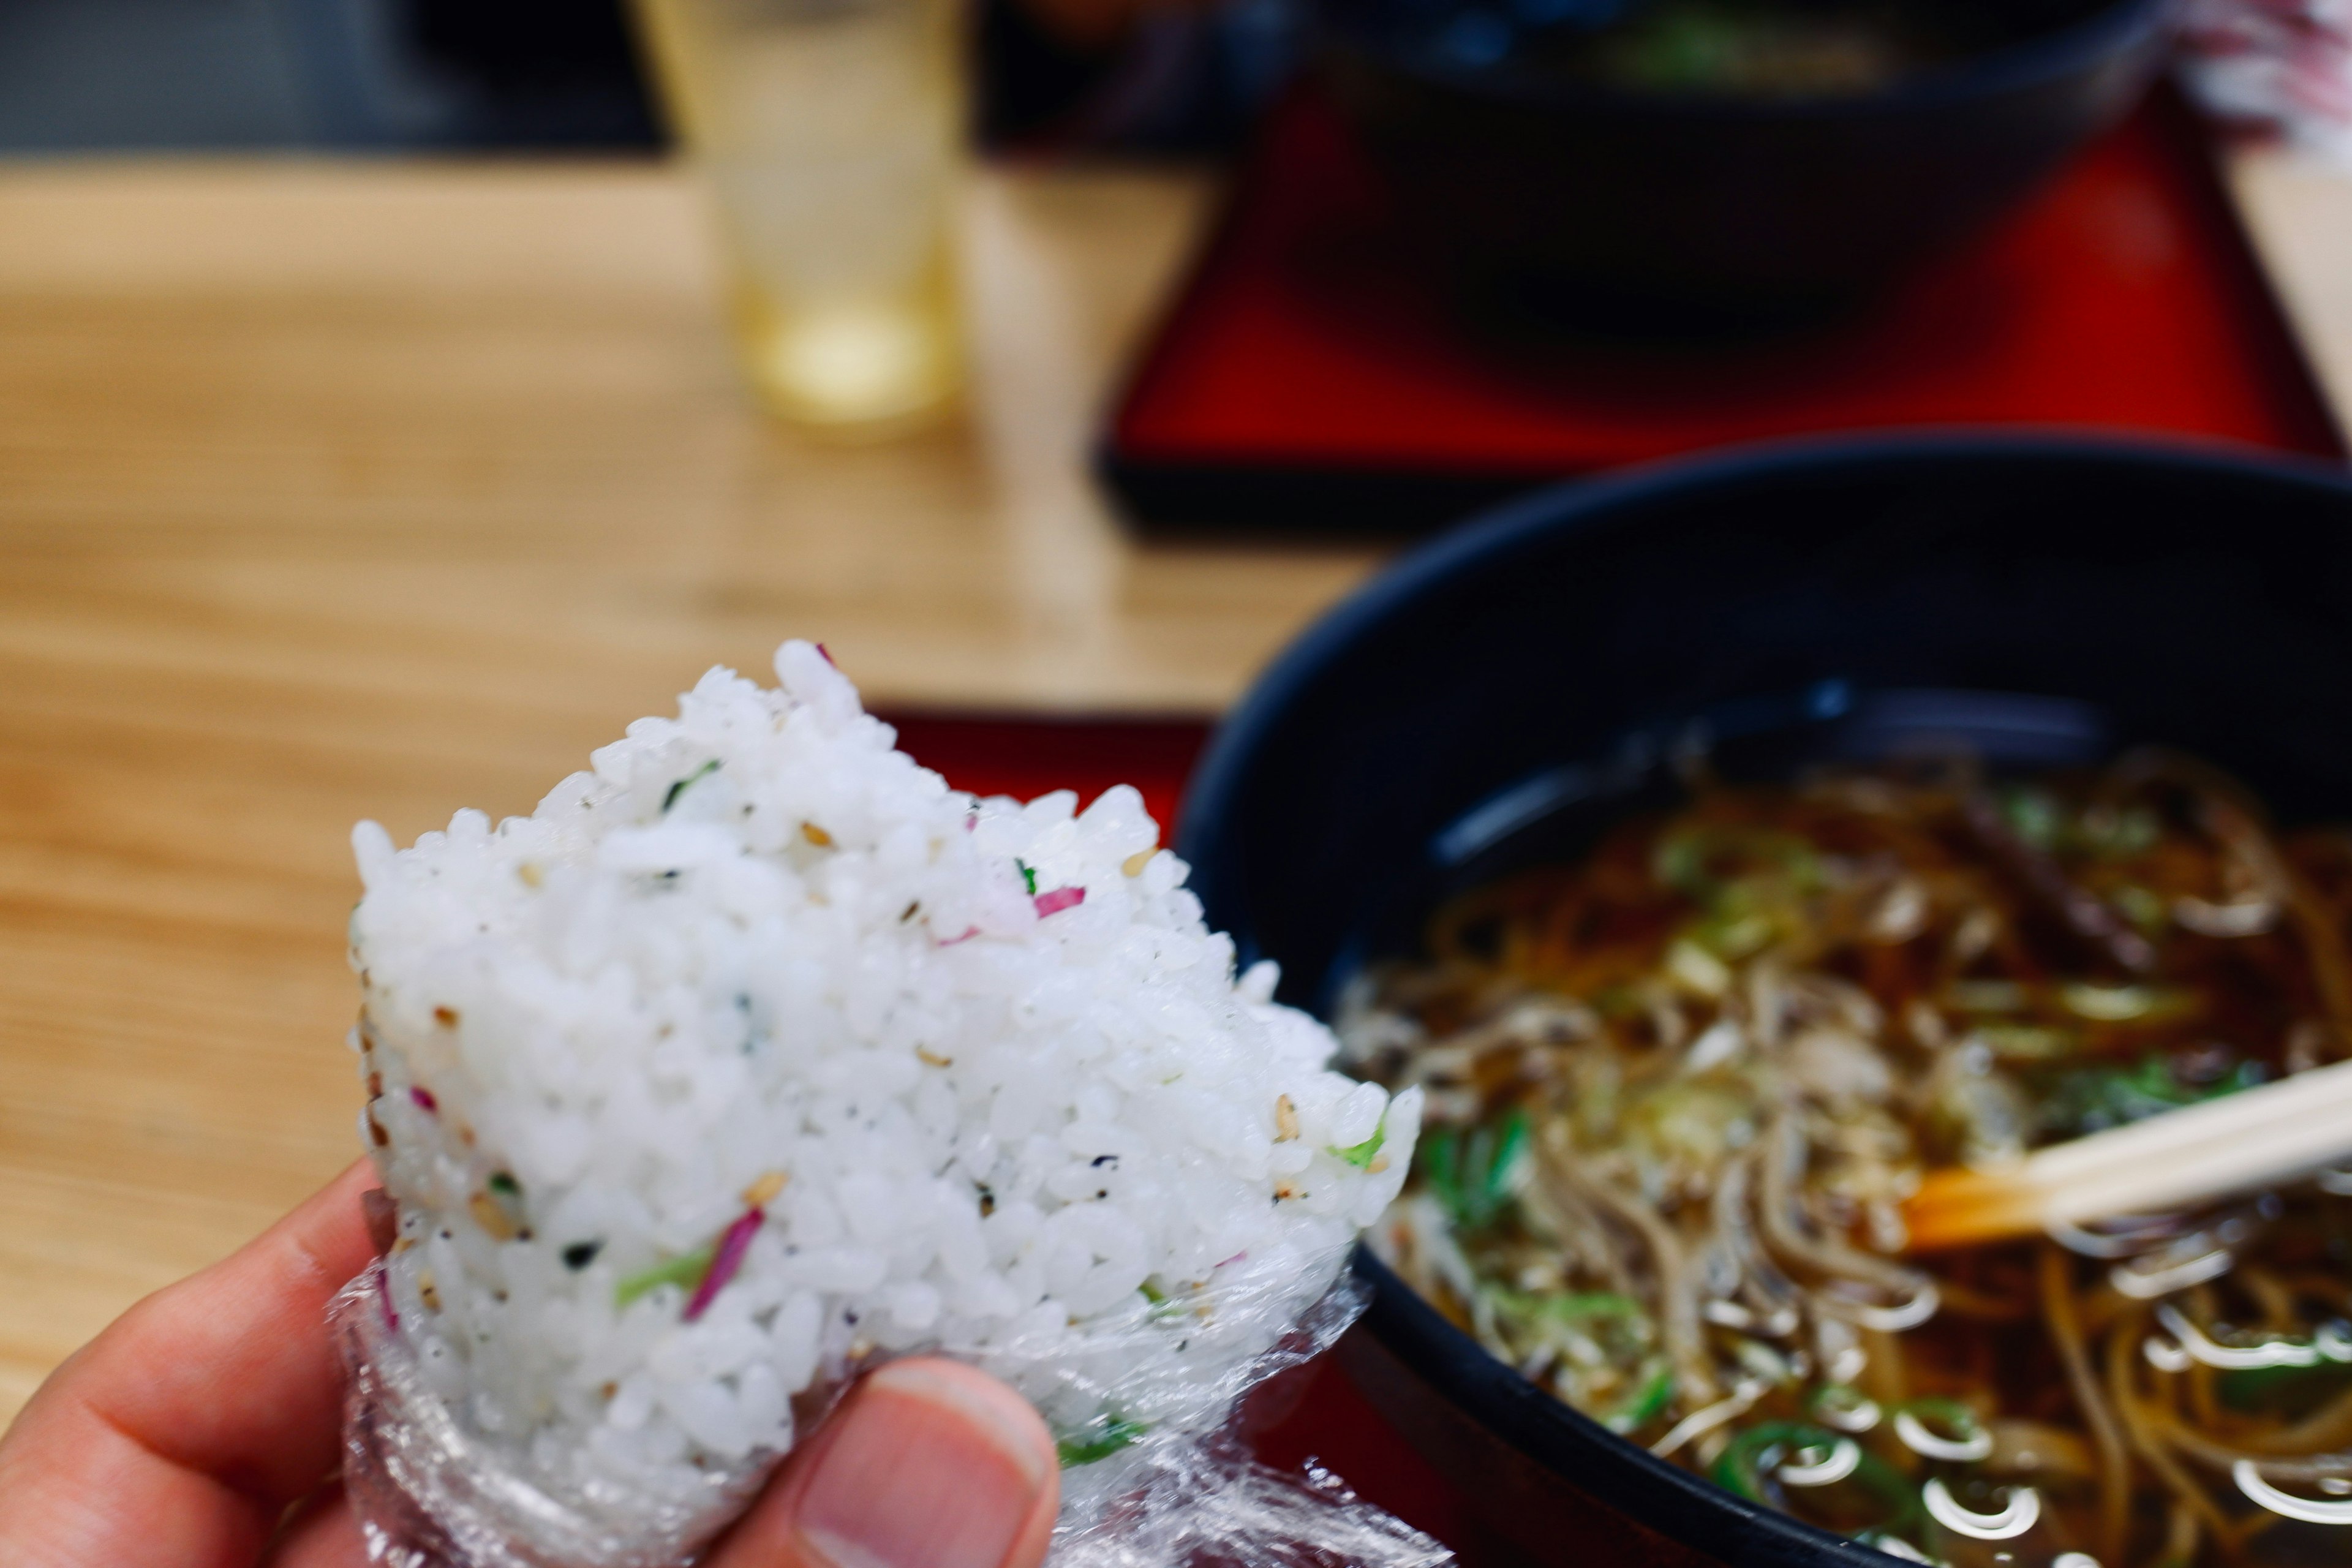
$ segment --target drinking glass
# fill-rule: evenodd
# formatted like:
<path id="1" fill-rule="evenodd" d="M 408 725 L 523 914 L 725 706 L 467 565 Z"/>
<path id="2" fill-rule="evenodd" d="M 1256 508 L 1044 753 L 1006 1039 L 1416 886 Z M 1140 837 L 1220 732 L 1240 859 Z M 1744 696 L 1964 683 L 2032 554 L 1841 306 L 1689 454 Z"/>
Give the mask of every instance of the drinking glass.
<path id="1" fill-rule="evenodd" d="M 964 121 L 954 0 L 636 0 L 639 20 L 674 125 L 710 181 L 727 254 L 738 342 L 751 382 L 776 412 L 806 424 L 850 429 L 894 426 L 937 409 L 952 396 L 961 373 L 950 227 Z"/>

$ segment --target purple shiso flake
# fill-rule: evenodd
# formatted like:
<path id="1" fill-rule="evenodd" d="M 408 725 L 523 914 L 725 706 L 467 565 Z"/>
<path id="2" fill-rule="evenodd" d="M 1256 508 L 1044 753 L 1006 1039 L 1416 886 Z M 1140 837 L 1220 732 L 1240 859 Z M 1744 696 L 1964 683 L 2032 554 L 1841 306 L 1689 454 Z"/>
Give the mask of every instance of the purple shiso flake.
<path id="1" fill-rule="evenodd" d="M 1082 904 L 1086 896 L 1086 889 L 1081 886 L 1057 889 L 1035 895 L 1034 900 L 1038 917 L 1043 918 Z"/>
<path id="2" fill-rule="evenodd" d="M 754 1206 L 732 1223 L 722 1236 L 712 1262 L 697 1287 L 683 1313 L 684 1321 L 692 1322 L 700 1319 L 717 1295 L 739 1270 L 751 1241 L 764 1219 L 764 1209 Z"/>

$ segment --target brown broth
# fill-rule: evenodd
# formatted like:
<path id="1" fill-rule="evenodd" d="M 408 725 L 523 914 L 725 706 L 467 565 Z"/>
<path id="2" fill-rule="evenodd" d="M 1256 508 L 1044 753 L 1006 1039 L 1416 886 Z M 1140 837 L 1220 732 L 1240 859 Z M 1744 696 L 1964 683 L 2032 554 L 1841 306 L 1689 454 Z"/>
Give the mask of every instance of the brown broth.
<path id="1" fill-rule="evenodd" d="M 1821 776 L 1793 787 L 1702 786 L 1685 810 L 1623 824 L 1577 865 L 1540 868 L 1464 896 L 1434 916 L 1423 956 L 1377 970 L 1344 1008 L 1340 1030 L 1367 1074 L 1432 1095 L 1412 1183 L 1375 1238 L 1409 1279 L 1500 1356 L 1629 1438 L 1821 1526 L 1967 1568 L 2030 1568 L 2082 1552 L 2112 1568 L 2352 1562 L 2352 1177 L 2323 1180 L 2106 1233 L 1901 1259 L 1899 1201 L 1933 1164 L 1999 1159 L 2352 1054 L 2352 838 L 2330 831 L 2277 840 L 2236 785 L 2191 760 L 2142 752 L 2098 774 L 1997 784 L 1967 768 Z"/>

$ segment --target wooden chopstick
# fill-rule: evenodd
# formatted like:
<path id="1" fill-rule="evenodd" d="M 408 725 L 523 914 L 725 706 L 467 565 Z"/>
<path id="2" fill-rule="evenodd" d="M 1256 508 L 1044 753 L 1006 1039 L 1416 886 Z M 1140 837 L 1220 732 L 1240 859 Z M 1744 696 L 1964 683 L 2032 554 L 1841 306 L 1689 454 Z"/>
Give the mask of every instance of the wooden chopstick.
<path id="1" fill-rule="evenodd" d="M 1931 1251 L 2040 1232 L 2053 1223 L 2081 1223 L 2128 1213 L 2155 1213 L 2302 1176 L 2352 1159 L 2352 1060 L 2322 1068 L 2042 1150 L 2010 1166 L 1991 1169 L 1951 1168 L 1932 1172 L 1902 1208 L 1911 1252 Z"/>

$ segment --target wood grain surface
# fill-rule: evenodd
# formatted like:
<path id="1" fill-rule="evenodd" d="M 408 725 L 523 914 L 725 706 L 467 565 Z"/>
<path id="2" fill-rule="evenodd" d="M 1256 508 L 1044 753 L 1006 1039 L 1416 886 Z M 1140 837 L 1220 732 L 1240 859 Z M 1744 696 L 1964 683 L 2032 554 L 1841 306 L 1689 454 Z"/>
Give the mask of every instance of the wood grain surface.
<path id="1" fill-rule="evenodd" d="M 1107 519 L 1082 464 L 1108 378 L 1186 248 L 1210 189 L 1188 174 L 990 174 L 966 214 L 977 379 L 962 417 L 896 446 L 828 446 L 777 427 L 748 409 L 729 363 L 695 193 L 674 173 L 644 165 L 288 163 L 51 165 L 0 170 L 0 1421 L 59 1359 L 138 1296 L 223 1254 L 353 1156 L 359 1094 L 342 1040 L 355 1002 L 342 952 L 352 822 L 373 816 L 404 840 L 467 805 L 515 813 L 637 714 L 659 710 L 713 661 L 758 670 L 784 635 L 822 637 L 877 702 L 1134 712 L 1215 710 L 1295 629 L 1378 564 L 1370 548 L 1138 544 Z M 2352 377 L 2352 313 L 2342 261 L 2352 194 L 2279 164 L 2249 174 L 2250 201 L 2284 226 L 2317 360 Z"/>
<path id="2" fill-rule="evenodd" d="M 1080 174 L 984 178 L 968 210 L 979 381 L 963 417 L 896 446 L 824 446 L 770 424 L 738 395 L 694 192 L 653 166 L 291 164 L 31 167 L 0 174 L 0 1422 L 57 1362 L 135 1298 L 225 1253 L 355 1154 L 356 1080 L 342 1041 L 355 1002 L 342 952 L 352 821 L 373 816 L 404 840 L 464 805 L 519 812 L 636 714 L 660 710 L 714 661 L 761 671 L 783 636 L 821 637 L 880 702 L 1205 713 L 1224 703 L 1275 646 L 1372 565 L 1370 552 L 1139 548 L 1107 520 L 1080 461 L 1110 372 L 1181 257 L 1210 187 L 1195 175 Z"/>
<path id="3" fill-rule="evenodd" d="M 2273 285 L 2334 406 L 2339 428 L 2352 429 L 2352 167 L 2276 146 L 2249 146 L 2231 155 L 2225 166 L 2231 190 Z"/>

